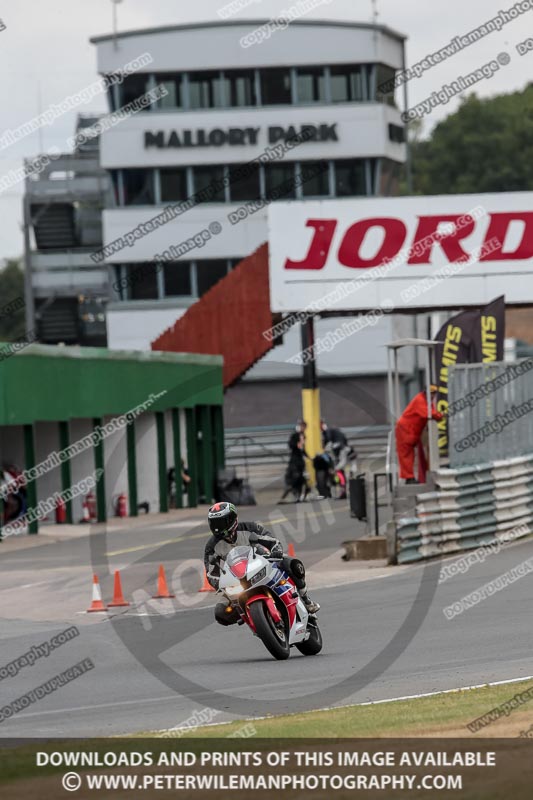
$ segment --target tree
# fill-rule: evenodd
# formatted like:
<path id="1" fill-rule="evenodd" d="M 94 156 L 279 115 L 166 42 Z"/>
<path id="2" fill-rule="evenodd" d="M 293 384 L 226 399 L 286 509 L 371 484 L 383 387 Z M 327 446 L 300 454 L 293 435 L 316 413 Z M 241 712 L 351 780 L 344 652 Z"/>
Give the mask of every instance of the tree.
<path id="1" fill-rule="evenodd" d="M 529 84 L 523 91 L 481 99 L 474 94 L 465 98 L 457 111 L 449 116 L 435 127 L 429 139 L 412 141 L 413 184 L 415 194 L 483 193 L 488 192 L 521 191 L 533 189 L 533 84 Z"/>
<path id="2" fill-rule="evenodd" d="M 25 324 L 24 287 L 24 274 L 18 259 L 7 259 L 5 268 L 0 271 L 0 341 L 14 341 L 22 338 L 26 335 Z"/>

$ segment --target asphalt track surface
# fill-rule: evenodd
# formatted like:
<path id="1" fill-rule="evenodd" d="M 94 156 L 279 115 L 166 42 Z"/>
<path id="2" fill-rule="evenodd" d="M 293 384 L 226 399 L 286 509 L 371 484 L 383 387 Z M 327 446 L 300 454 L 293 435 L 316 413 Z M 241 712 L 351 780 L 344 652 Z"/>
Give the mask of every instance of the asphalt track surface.
<path id="1" fill-rule="evenodd" d="M 85 737 L 170 728 L 184 723 L 194 712 L 210 708 L 212 721 L 218 721 L 377 700 L 531 675 L 531 576 L 526 576 L 453 619 L 447 621 L 442 609 L 533 555 L 533 540 L 515 543 L 439 586 L 440 561 L 400 569 L 374 570 L 350 584 L 330 569 L 341 541 L 364 531 L 351 520 L 344 503 L 328 507 L 309 503 L 305 519 L 295 506 L 249 508 L 243 518 L 267 520 L 287 518 L 285 531 L 299 531 L 296 550 L 311 570 L 329 564 L 322 585 L 342 583 L 312 591 L 322 606 L 320 621 L 325 647 L 319 656 L 306 658 L 293 649 L 289 661 L 276 662 L 245 627 L 222 628 L 213 622 L 213 594 L 197 595 L 199 577 L 190 560 L 201 556 L 205 534 L 201 511 L 183 515 L 179 524 L 143 522 L 136 529 L 103 532 L 99 527 L 83 538 L 12 550 L 7 542 L 0 546 L 0 668 L 69 626 L 77 625 L 80 635 L 17 674 L 0 679 L 0 708 L 83 659 L 92 658 L 94 669 L 0 723 L 0 737 Z M 167 612 L 139 602 L 110 618 L 82 613 L 88 604 L 93 566 L 104 576 L 104 596 L 109 596 L 112 570 L 121 567 L 127 596 L 131 598 L 133 586 L 145 593 L 152 589 L 160 562 L 181 566 L 178 599 L 162 601 Z"/>

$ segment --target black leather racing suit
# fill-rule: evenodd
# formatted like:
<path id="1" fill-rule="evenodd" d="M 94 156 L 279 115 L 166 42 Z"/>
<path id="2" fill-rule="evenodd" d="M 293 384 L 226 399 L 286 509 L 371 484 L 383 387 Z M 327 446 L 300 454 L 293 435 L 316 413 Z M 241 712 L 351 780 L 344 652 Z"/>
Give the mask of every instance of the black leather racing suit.
<path id="1" fill-rule="evenodd" d="M 223 540 L 217 541 L 214 536 L 210 536 L 205 546 L 204 555 L 204 563 L 208 580 L 213 588 L 218 589 L 220 569 L 218 564 L 210 564 L 209 559 L 214 555 L 224 562 L 231 549 L 238 546 L 250 546 L 249 534 L 254 533 L 257 537 L 257 544 L 263 546 L 269 551 L 282 556 L 283 548 L 280 542 L 267 530 L 260 524 L 256 522 L 239 522 L 237 526 L 237 535 L 236 540 L 232 545 Z M 283 556 L 280 560 L 282 567 L 292 578 L 304 602 L 307 598 L 307 592 L 305 580 L 305 567 L 299 559 L 287 556 Z M 215 606 L 215 618 L 221 625 L 230 625 L 236 623 L 239 618 L 238 612 L 227 613 L 227 602 L 221 602 Z"/>

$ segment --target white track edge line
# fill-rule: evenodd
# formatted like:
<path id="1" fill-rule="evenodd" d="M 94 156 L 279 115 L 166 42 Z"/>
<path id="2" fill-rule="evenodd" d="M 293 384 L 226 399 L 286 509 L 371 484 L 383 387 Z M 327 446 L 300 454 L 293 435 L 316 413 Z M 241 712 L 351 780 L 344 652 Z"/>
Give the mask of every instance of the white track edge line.
<path id="1" fill-rule="evenodd" d="M 210 727 L 228 725 L 238 721 L 245 722 L 251 722 L 270 719 L 276 719 L 276 716 L 298 716 L 316 712 L 332 711 L 350 708 L 355 708 L 422 698 L 473 690 L 488 687 L 524 682 L 529 680 L 533 680 L 533 676 L 525 676 L 527 677 L 509 679 L 469 686 L 418 694 L 352 704 L 344 706 L 334 706 L 315 709 L 305 712 L 298 712 L 280 715 L 275 715 L 245 718 L 246 719 L 236 719 L 220 722 L 213 722 L 197 727 Z M 186 731 L 192 729 L 188 727 L 181 728 L 173 727 L 175 728 L 157 730 L 156 733 L 161 733 L 174 732 L 180 730 Z"/>

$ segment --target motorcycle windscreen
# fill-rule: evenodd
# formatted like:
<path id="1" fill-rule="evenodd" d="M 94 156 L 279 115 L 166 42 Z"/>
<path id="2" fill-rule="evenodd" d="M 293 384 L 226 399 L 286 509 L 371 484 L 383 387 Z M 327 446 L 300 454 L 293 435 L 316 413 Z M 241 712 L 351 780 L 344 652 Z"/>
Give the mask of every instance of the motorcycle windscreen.
<path id="1" fill-rule="evenodd" d="M 240 546 L 232 549 L 228 555 L 226 561 L 228 567 L 233 575 L 240 580 L 245 577 L 250 556 L 253 554 L 252 548 L 247 546 Z"/>

